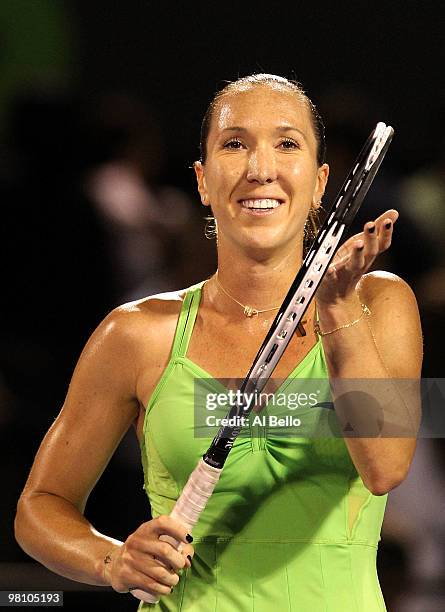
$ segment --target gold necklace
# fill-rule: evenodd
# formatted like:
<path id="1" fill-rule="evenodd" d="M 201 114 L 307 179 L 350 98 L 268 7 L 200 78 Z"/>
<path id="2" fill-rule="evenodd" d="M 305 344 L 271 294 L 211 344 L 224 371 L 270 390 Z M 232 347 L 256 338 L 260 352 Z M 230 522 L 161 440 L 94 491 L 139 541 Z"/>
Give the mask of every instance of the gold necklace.
<path id="1" fill-rule="evenodd" d="M 249 318 L 259 314 L 259 313 L 270 312 L 268 311 L 279 310 L 280 306 L 272 308 L 260 310 L 254 308 L 248 305 L 243 304 L 237 300 L 226 291 L 219 281 L 218 276 L 218 272 L 215 273 L 215 279 L 217 283 L 220 288 L 231 300 L 235 302 L 239 305 L 244 309 L 244 315 Z"/>

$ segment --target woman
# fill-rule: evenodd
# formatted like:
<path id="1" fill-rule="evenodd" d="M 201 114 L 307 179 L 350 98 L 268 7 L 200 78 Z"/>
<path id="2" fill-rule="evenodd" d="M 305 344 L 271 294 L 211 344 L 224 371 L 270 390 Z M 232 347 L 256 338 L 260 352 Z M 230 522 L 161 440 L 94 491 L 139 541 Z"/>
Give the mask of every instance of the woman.
<path id="1" fill-rule="evenodd" d="M 372 611 L 385 609 L 375 570 L 376 552 L 387 492 L 405 479 L 415 448 L 415 438 L 368 438 L 238 437 L 215 491 L 194 530 L 195 556 L 189 535 L 168 516 L 185 482 L 211 440 L 193 436 L 193 386 L 196 378 L 206 379 L 210 388 L 218 388 L 218 378 L 244 378 L 272 320 L 302 262 L 305 230 L 319 208 L 328 177 L 322 123 L 313 105 L 297 85 L 274 75 L 253 75 L 228 85 L 212 102 L 202 124 L 202 160 L 194 164 L 202 203 L 211 207 L 217 223 L 218 272 L 209 279 L 186 290 L 140 300 L 115 309 L 94 332 L 78 361 L 63 409 L 41 445 L 18 506 L 15 535 L 26 552 L 57 573 L 88 584 L 110 585 L 121 593 L 135 587 L 161 595 L 159 610 L 227 611 L 251 610 Z M 295 334 L 273 374 L 286 382 L 304 378 L 355 379 L 417 378 L 420 374 L 422 348 L 418 309 L 411 289 L 399 278 L 383 273 L 365 274 L 378 254 L 389 247 L 397 212 L 390 209 L 343 245 L 306 314 L 304 337 Z M 154 517 L 121 542 L 97 532 L 82 515 L 88 496 L 128 427 L 133 423 L 140 439 L 146 486 Z M 185 543 L 181 554 L 157 537 L 166 533 Z M 338 405 L 339 419 L 348 407 Z M 323 408 L 311 412 L 322 418 Z M 313 329 L 317 315 L 319 335 Z"/>

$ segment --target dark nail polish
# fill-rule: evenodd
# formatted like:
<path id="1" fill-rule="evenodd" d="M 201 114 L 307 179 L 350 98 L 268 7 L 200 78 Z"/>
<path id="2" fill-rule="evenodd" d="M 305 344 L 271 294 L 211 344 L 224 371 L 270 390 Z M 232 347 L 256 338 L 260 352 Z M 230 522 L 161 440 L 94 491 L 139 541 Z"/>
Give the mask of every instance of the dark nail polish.
<path id="1" fill-rule="evenodd" d="M 391 222 L 387 222 L 389 223 L 385 224 L 385 227 L 388 231 L 391 227 Z"/>
<path id="2" fill-rule="evenodd" d="M 369 227 L 368 230 L 369 233 L 374 233 L 375 229 L 375 226 L 371 226 L 373 227 Z"/>
<path id="3" fill-rule="evenodd" d="M 187 555 L 187 557 L 190 562 L 191 563 L 192 563 L 192 559 L 191 555 Z"/>
<path id="4" fill-rule="evenodd" d="M 193 542 L 193 538 L 190 534 L 186 534 L 186 539 L 188 543 L 189 543 Z"/>

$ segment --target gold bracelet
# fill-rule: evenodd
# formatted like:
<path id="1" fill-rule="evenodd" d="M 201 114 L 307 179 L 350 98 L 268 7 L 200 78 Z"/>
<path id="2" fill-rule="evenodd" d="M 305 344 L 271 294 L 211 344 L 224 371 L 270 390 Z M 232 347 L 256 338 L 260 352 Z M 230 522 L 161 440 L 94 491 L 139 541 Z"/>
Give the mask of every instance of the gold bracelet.
<path id="1" fill-rule="evenodd" d="M 340 326 L 332 330 L 326 332 L 322 332 L 320 328 L 319 322 L 317 319 L 314 324 L 314 329 L 316 333 L 321 337 L 332 334 L 340 330 L 351 327 L 357 324 L 365 315 L 370 317 L 371 311 L 365 304 L 361 303 L 362 314 L 355 320 L 349 323 Z"/>

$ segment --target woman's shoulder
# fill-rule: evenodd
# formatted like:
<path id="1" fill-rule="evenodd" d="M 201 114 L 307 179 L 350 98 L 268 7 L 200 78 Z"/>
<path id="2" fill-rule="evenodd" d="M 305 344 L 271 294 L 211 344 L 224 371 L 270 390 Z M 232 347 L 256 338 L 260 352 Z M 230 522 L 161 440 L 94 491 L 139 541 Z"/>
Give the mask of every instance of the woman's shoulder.
<path id="1" fill-rule="evenodd" d="M 199 284 L 173 291 L 151 295 L 132 301 L 124 303 L 116 307 L 106 316 L 100 325 L 106 328 L 115 335 L 130 336 L 138 335 L 143 331 L 144 337 L 152 335 L 158 338 L 164 327 L 169 327 L 173 324 L 175 325 L 184 303 L 185 298 L 188 292 L 199 287 Z"/>
<path id="2" fill-rule="evenodd" d="M 394 329 L 398 325 L 400 330 L 403 324 L 420 327 L 420 318 L 418 305 L 416 297 L 410 285 L 398 275 L 384 271 L 374 271 L 364 275 L 359 282 L 357 288 L 360 300 L 369 307 L 374 317 L 374 321 L 380 321 L 385 328 L 390 324 Z"/>
<path id="3" fill-rule="evenodd" d="M 415 296 L 413 290 L 405 280 L 396 274 L 389 272 L 380 270 L 376 270 L 368 273 L 362 276 L 357 286 L 357 289 L 360 296 L 368 305 L 379 301 L 380 302 L 390 299 L 403 299 L 410 298 L 415 300 Z"/>

